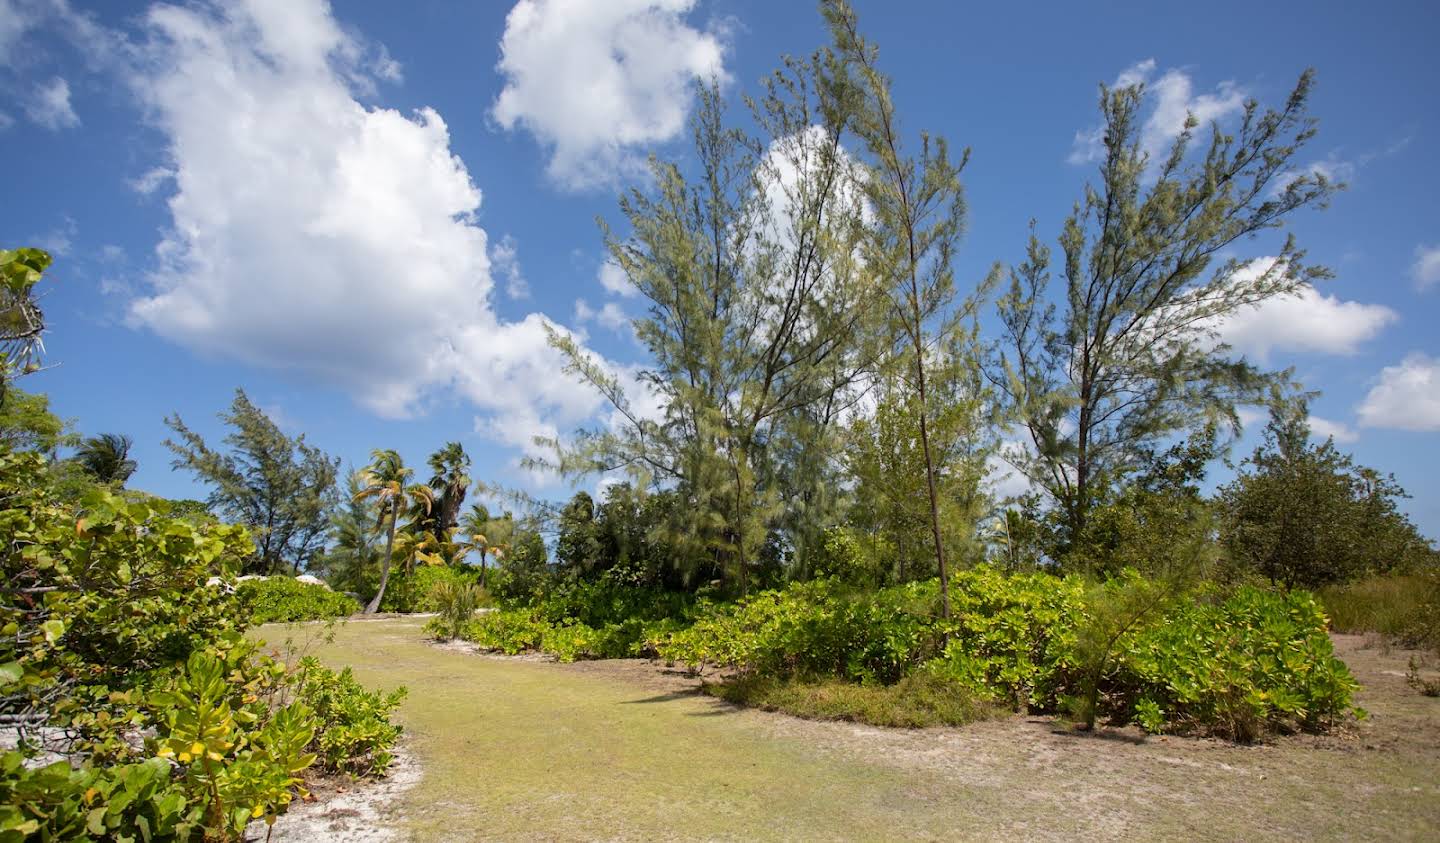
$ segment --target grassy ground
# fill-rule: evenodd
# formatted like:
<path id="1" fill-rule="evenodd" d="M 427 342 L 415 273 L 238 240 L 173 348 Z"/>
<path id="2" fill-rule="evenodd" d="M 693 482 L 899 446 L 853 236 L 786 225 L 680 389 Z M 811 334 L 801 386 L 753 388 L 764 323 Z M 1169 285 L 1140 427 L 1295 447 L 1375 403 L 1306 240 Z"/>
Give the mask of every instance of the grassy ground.
<path id="1" fill-rule="evenodd" d="M 353 665 L 360 680 L 385 687 L 406 683 L 412 691 L 401 713 L 423 778 L 393 806 L 391 820 L 417 840 L 514 839 L 990 839 L 998 838 L 1429 839 L 1440 837 L 1440 700 L 1420 696 L 1404 686 L 1405 653 L 1364 649 L 1358 638 L 1340 637 L 1340 650 L 1367 688 L 1361 700 L 1374 716 L 1348 736 L 1288 738 L 1264 747 L 1114 733 L 1080 737 L 1040 718 L 1013 717 L 952 729 L 899 730 L 805 720 L 730 705 L 697 692 L 697 681 L 641 661 L 568 664 L 484 656 L 424 643 L 418 620 L 352 621 L 317 652 L 330 663 Z M 271 627 L 265 636 L 274 643 L 287 633 Z"/>

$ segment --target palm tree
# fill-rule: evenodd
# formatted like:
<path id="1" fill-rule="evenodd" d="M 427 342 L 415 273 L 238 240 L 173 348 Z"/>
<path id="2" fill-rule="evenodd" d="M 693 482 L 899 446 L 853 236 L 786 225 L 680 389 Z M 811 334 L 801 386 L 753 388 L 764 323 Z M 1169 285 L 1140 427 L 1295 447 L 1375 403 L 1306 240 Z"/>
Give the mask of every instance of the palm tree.
<path id="1" fill-rule="evenodd" d="M 487 556 L 493 554 L 498 560 L 503 554 L 502 534 L 509 533 L 500 521 L 492 520 L 486 507 L 478 503 L 472 505 L 470 509 L 460 521 L 459 529 L 461 540 L 458 544 L 461 553 L 473 550 L 480 554 L 481 568 L 479 583 L 482 589 L 485 585 Z"/>
<path id="2" fill-rule="evenodd" d="M 407 530 L 400 533 L 396 545 L 398 555 L 405 560 L 406 573 L 413 573 L 415 562 L 419 561 L 427 565 L 444 565 L 446 561 L 443 553 L 446 542 L 427 531 L 411 531 Z"/>
<path id="3" fill-rule="evenodd" d="M 428 462 L 433 472 L 429 485 L 439 497 L 439 506 L 434 533 L 438 536 L 444 531 L 454 528 L 471 479 L 468 473 L 471 461 L 460 442 L 450 442 L 430 456 Z"/>
<path id="4" fill-rule="evenodd" d="M 400 510 L 412 504 L 421 505 L 427 512 L 434 497 L 428 486 L 406 484 L 413 475 L 413 470 L 405 466 L 398 453 L 390 449 L 377 449 L 372 452 L 372 462 L 364 471 L 365 478 L 363 488 L 353 496 L 356 501 L 375 497 L 379 504 L 379 525 L 383 525 L 387 514 L 389 518 L 386 552 L 382 560 L 381 580 L 377 592 L 365 609 L 366 614 L 377 612 L 387 586 L 393 556 L 397 526 Z"/>
<path id="5" fill-rule="evenodd" d="M 73 460 L 101 483 L 123 485 L 137 469 L 136 461 L 128 457 L 134 441 L 128 435 L 107 433 L 87 438 L 80 444 Z"/>

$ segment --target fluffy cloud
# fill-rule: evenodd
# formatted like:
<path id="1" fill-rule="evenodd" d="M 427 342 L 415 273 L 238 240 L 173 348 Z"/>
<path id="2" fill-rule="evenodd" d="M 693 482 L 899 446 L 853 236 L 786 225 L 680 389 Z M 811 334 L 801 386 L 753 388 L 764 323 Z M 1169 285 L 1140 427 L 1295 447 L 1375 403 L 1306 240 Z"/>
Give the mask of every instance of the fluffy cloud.
<path id="1" fill-rule="evenodd" d="M 689 86 L 696 77 L 724 79 L 724 46 L 719 32 L 697 30 L 684 21 L 696 0 L 520 0 L 508 14 L 497 68 L 506 82 L 490 113 L 504 129 L 524 128 L 551 152 L 547 172 L 556 183 L 571 190 L 604 185 L 639 165 L 636 148 L 673 138 L 683 129 L 691 98 Z"/>
<path id="2" fill-rule="evenodd" d="M 1312 286 L 1305 285 L 1292 295 L 1271 298 L 1258 305 L 1245 308 L 1233 314 L 1214 327 L 1219 339 L 1237 351 L 1266 362 L 1272 352 L 1315 352 L 1337 354 L 1355 354 L 1362 343 L 1372 338 L 1399 316 L 1385 306 L 1342 300 L 1332 295 L 1323 295 Z M 1260 258 L 1241 271 L 1256 275 L 1267 270 L 1274 258 Z"/>
<path id="3" fill-rule="evenodd" d="M 1246 93 L 1232 81 L 1221 82 L 1213 92 L 1195 93 L 1193 79 L 1181 69 L 1170 69 L 1155 79 L 1156 61 L 1152 58 L 1137 63 L 1120 72 L 1112 87 L 1119 88 L 1145 84 L 1149 109 L 1140 133 L 1142 149 L 1150 155 L 1152 162 L 1164 157 L 1169 144 L 1183 130 L 1187 115 L 1193 114 L 1202 127 L 1238 113 L 1243 109 Z M 1075 165 L 1103 160 L 1105 153 L 1103 124 L 1076 133 L 1068 161 Z"/>
<path id="4" fill-rule="evenodd" d="M 598 309 L 593 308 L 584 298 L 575 300 L 575 321 L 577 325 L 585 325 L 592 321 L 609 330 L 619 332 L 627 328 L 630 324 L 630 319 L 616 302 L 607 302 Z"/>
<path id="5" fill-rule="evenodd" d="M 1418 246 L 1415 251 L 1415 260 L 1411 269 L 1411 276 L 1418 289 L 1425 290 L 1440 282 L 1440 245 L 1433 246 Z"/>
<path id="6" fill-rule="evenodd" d="M 484 412 L 477 426 L 508 444 L 525 446 L 532 434 L 574 424 L 598 410 L 597 397 L 556 376 L 562 362 L 546 340 L 546 318 L 536 313 L 514 323 L 500 320 L 492 308 L 494 262 L 514 261 L 514 243 L 493 254 L 475 217 L 482 198 L 465 165 L 452 151 L 445 121 L 430 108 L 410 114 L 361 104 L 355 95 L 374 86 L 373 50 L 337 25 L 322 0 L 251 0 L 227 6 L 154 6 L 146 16 L 145 60 L 133 80 L 153 122 L 167 139 L 171 224 L 158 248 L 149 292 L 131 302 L 131 320 L 195 351 L 286 370 L 341 387 L 379 414 L 405 415 L 437 389 L 454 389 Z"/>
<path id="7" fill-rule="evenodd" d="M 1417 351 L 1406 355 L 1398 365 L 1385 367 L 1357 409 L 1361 426 L 1416 431 L 1440 431 L 1440 360 Z"/>
<path id="8" fill-rule="evenodd" d="M 630 281 L 624 270 L 619 264 L 607 259 L 601 264 L 597 274 L 600 284 L 608 293 L 625 297 L 637 296 L 640 292 Z"/>
<path id="9" fill-rule="evenodd" d="M 1320 440 L 1332 438 L 1338 443 L 1351 443 L 1358 440 L 1358 433 L 1347 425 L 1312 415 L 1307 419 L 1311 432 L 1311 437 Z"/>
<path id="10" fill-rule="evenodd" d="M 497 243 L 492 246 L 490 256 L 495 274 L 505 280 L 505 289 L 507 296 L 516 300 L 529 298 L 530 292 L 528 281 L 523 276 L 518 255 L 518 244 L 514 237 L 507 234 Z"/>
<path id="11" fill-rule="evenodd" d="M 127 185 L 137 193 L 146 196 L 151 195 L 170 182 L 175 176 L 174 170 L 164 167 L 153 167 L 135 179 L 127 180 Z"/>
<path id="12" fill-rule="evenodd" d="M 76 127 L 80 125 L 80 119 L 73 109 L 70 99 L 71 95 L 69 84 L 64 78 L 55 77 L 50 80 L 37 86 L 32 97 L 25 107 L 28 117 L 38 125 L 52 131 Z"/>
<path id="13" fill-rule="evenodd" d="M 0 65 L 10 65 L 12 51 L 23 35 L 35 22 L 36 14 L 27 4 L 14 0 L 0 0 Z"/>

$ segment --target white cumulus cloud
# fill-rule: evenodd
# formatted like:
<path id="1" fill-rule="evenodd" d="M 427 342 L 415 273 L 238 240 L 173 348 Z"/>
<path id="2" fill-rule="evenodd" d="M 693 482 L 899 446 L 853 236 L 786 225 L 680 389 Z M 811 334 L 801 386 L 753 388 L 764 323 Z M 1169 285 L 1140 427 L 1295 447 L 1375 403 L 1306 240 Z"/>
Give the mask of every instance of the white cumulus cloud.
<path id="1" fill-rule="evenodd" d="M 563 188 L 580 189 L 613 183 L 617 176 L 636 169 L 640 162 L 637 150 L 646 145 L 669 140 L 682 131 L 691 101 L 690 85 L 696 77 L 725 79 L 723 38 L 718 31 L 697 29 L 685 21 L 696 0 L 521 0 L 510 10 L 500 45 L 501 57 L 497 69 L 506 82 L 490 112 L 505 129 L 525 128 L 549 151 L 548 175 Z"/>
<path id="2" fill-rule="evenodd" d="M 1201 127 L 1238 113 L 1243 109 L 1246 92 L 1232 81 L 1220 82 L 1213 91 L 1196 93 L 1195 84 L 1189 74 L 1179 69 L 1169 69 L 1156 78 L 1157 61 L 1151 58 L 1133 64 L 1118 75 L 1112 87 L 1121 88 L 1141 84 L 1146 86 L 1148 109 L 1141 131 L 1141 146 L 1154 162 L 1166 156 L 1169 145 L 1183 129 L 1188 114 L 1193 114 Z M 1103 124 L 1076 132 L 1068 161 L 1072 164 L 1082 164 L 1103 160 L 1105 153 Z"/>
<path id="3" fill-rule="evenodd" d="M 1415 251 L 1415 259 L 1411 269 L 1411 277 L 1418 289 L 1425 290 L 1440 282 L 1440 245 L 1417 247 Z"/>
<path id="4" fill-rule="evenodd" d="M 630 319 L 616 302 L 607 302 L 597 309 L 591 306 L 584 298 L 575 300 L 575 321 L 577 325 L 585 325 L 592 321 L 612 331 L 620 332 L 629 327 Z"/>
<path id="5" fill-rule="evenodd" d="M 558 375 L 562 361 L 545 339 L 546 318 L 535 312 L 513 323 L 499 319 L 492 306 L 496 266 L 509 283 L 519 277 L 512 241 L 492 257 L 486 233 L 475 221 L 482 197 L 463 162 L 452 152 L 445 120 L 428 107 L 411 114 L 360 103 L 355 96 L 374 85 L 373 50 L 337 24 L 323 0 L 247 0 L 243 3 L 153 7 L 146 16 L 145 60 L 133 81 L 153 123 L 166 137 L 170 227 L 157 247 L 158 264 L 146 293 L 131 302 L 131 320 L 197 352 L 295 372 L 345 389 L 364 405 L 388 416 L 410 414 L 437 390 L 455 390 L 482 411 L 476 425 L 506 443 L 525 447 L 532 435 L 575 424 L 598 410 L 598 397 Z"/>
<path id="6" fill-rule="evenodd" d="M 607 259 L 601 263 L 597 276 L 601 285 L 608 293 L 625 297 L 639 296 L 640 292 L 630 281 L 623 268 L 612 260 Z"/>
<path id="7" fill-rule="evenodd" d="M 80 125 L 80 119 L 72 107 L 69 83 L 64 78 L 56 77 L 35 87 L 34 95 L 26 104 L 26 113 L 33 122 L 42 127 L 52 131 L 76 127 Z"/>
<path id="8" fill-rule="evenodd" d="M 1440 431 L 1440 360 L 1418 351 L 1406 355 L 1398 365 L 1383 368 L 1375 383 L 1357 408 L 1361 426 L 1414 431 Z"/>
<path id="9" fill-rule="evenodd" d="M 1333 438 L 1336 443 L 1351 443 L 1357 441 L 1359 437 L 1357 432 L 1346 424 L 1311 415 L 1307 420 L 1313 438 L 1323 441 L 1328 438 Z"/>
<path id="10" fill-rule="evenodd" d="M 1393 310 L 1381 305 L 1342 300 L 1335 296 L 1322 294 L 1312 286 L 1304 285 L 1294 294 L 1270 298 L 1258 305 L 1246 307 L 1231 315 L 1214 327 L 1219 339 L 1241 353 L 1253 356 L 1264 363 L 1273 352 L 1313 352 L 1348 355 L 1356 353 L 1362 343 L 1373 338 L 1385 327 L 1399 317 Z M 1274 258 L 1259 258 L 1239 272 L 1254 276 L 1269 269 Z"/>

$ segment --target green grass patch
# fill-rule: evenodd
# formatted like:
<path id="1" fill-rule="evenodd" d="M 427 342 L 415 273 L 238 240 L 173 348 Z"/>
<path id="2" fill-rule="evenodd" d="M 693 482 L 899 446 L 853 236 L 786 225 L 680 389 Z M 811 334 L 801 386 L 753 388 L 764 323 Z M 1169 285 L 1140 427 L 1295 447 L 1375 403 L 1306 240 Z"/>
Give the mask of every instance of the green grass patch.
<path id="1" fill-rule="evenodd" d="M 733 703 L 818 720 L 843 720 L 887 727 L 918 728 L 937 726 L 958 726 L 997 715 L 998 708 L 976 699 L 962 687 L 929 673 L 915 673 L 891 685 L 863 685 L 834 678 L 784 679 L 753 675 L 703 685 L 706 692 Z"/>

